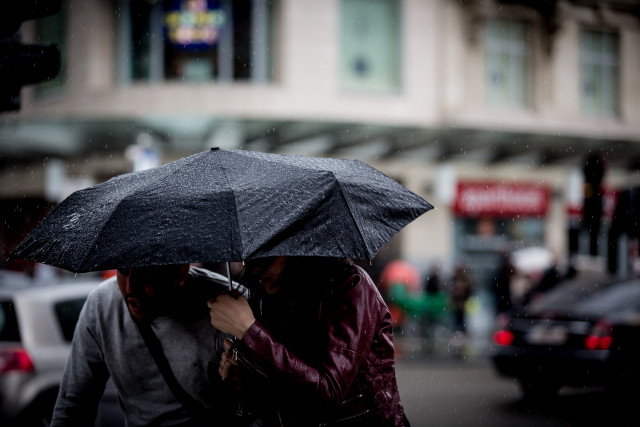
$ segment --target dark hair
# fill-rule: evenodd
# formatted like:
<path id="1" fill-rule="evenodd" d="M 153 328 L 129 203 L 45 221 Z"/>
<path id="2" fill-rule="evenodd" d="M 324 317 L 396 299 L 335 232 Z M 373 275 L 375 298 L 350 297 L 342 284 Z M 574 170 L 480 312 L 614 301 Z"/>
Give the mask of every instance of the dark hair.
<path id="1" fill-rule="evenodd" d="M 295 292 L 299 291 L 303 292 L 307 292 L 312 289 L 327 290 L 331 289 L 333 283 L 341 283 L 353 270 L 353 262 L 345 258 L 308 256 L 289 256 L 287 260 L 287 264 L 283 272 L 282 283 L 283 287 Z M 245 280 L 240 280 L 250 289 L 254 290 L 262 288 L 257 283 L 253 282 L 251 277 L 248 277 L 243 274 Z"/>
<path id="2" fill-rule="evenodd" d="M 161 282 L 171 281 L 181 276 L 184 272 L 183 267 L 184 269 L 185 264 L 173 264 L 169 265 L 147 266 L 142 267 L 124 268 L 119 268 L 117 269 L 120 274 L 126 276 L 130 275 L 139 276 L 147 276 Z"/>
<path id="3" fill-rule="evenodd" d="M 314 284 L 321 284 L 343 279 L 345 275 L 352 269 L 353 263 L 348 259 L 342 258 L 326 257 L 308 256 L 306 257 L 290 257 L 287 266 L 285 273 L 285 281 L 294 280 L 304 277 L 310 282 Z"/>

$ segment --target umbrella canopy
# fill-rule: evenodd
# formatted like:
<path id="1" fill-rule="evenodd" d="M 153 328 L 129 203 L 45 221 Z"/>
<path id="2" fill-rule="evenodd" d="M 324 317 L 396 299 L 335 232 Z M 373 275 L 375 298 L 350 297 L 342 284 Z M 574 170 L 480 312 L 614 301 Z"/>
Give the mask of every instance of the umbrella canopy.
<path id="1" fill-rule="evenodd" d="M 239 150 L 212 149 L 148 170 L 121 175 L 108 181 L 74 193 L 48 214 L 14 251 L 12 256 L 52 265 L 76 272 L 83 272 L 119 268 L 194 262 L 240 261 L 258 257 L 284 255 L 306 255 L 372 259 L 383 245 L 405 225 L 432 208 L 430 204 L 395 181 L 361 161 L 271 154 Z"/>

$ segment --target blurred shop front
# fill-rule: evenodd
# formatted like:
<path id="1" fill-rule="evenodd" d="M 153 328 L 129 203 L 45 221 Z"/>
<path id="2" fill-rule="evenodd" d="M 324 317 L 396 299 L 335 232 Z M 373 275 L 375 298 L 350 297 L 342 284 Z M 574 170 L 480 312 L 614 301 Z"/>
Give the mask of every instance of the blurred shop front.
<path id="1" fill-rule="evenodd" d="M 460 181 L 457 185 L 457 190 L 454 201 L 454 243 L 455 259 L 466 268 L 474 283 L 475 293 L 485 309 L 493 311 L 493 281 L 505 255 L 521 248 L 544 246 L 545 227 L 550 203 L 550 191 L 548 187 L 537 183 L 515 182 Z"/>

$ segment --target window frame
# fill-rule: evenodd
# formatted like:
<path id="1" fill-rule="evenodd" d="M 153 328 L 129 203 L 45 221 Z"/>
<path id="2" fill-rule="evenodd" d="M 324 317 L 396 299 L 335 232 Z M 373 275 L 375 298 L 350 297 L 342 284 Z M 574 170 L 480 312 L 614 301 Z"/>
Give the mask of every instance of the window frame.
<path id="1" fill-rule="evenodd" d="M 620 35 L 618 31 L 609 29 L 582 27 L 579 34 L 578 48 L 579 56 L 579 79 L 580 109 L 583 114 L 590 117 L 617 118 L 620 114 L 620 86 L 621 82 L 620 49 Z M 611 37 L 608 41 L 613 43 L 613 51 L 590 51 L 585 46 L 586 42 L 585 37 L 590 35 L 599 36 L 601 45 L 606 44 L 607 36 Z M 587 84 L 588 74 L 585 70 L 588 66 L 592 71 L 596 70 L 594 74 L 598 74 L 598 67 L 601 75 L 595 83 L 593 99 L 589 100 L 585 91 L 585 85 Z"/>
<path id="2" fill-rule="evenodd" d="M 360 83 L 348 78 L 349 73 L 345 71 L 348 67 L 344 64 L 350 61 L 346 57 L 344 40 L 349 37 L 345 30 L 346 20 L 345 13 L 345 4 L 350 1 L 359 1 L 357 0 L 340 0 L 339 5 L 339 14 L 338 41 L 339 45 L 338 52 L 338 65 L 337 76 L 340 88 L 345 91 L 375 93 L 397 93 L 401 90 L 402 82 L 402 24 L 401 20 L 402 2 L 398 0 L 378 0 L 390 2 L 394 12 L 394 39 L 389 46 L 390 52 L 388 64 L 392 64 L 394 68 L 388 77 L 388 83 L 383 84 L 375 83 L 371 84 L 366 82 Z M 363 3 L 368 3 L 368 1 L 364 0 Z"/>
<path id="3" fill-rule="evenodd" d="M 273 37 L 275 22 L 274 15 L 277 8 L 277 0 L 249 0 L 252 6 L 249 13 L 251 17 L 250 26 L 252 53 L 252 68 L 248 78 L 235 76 L 234 59 L 237 54 L 234 50 L 234 26 L 230 24 L 224 25 L 215 55 L 217 64 L 211 78 L 204 81 L 212 83 L 236 81 L 246 81 L 256 84 L 267 84 L 273 81 Z M 118 80 L 121 85 L 144 83 L 174 83 L 184 81 L 180 78 L 167 78 L 166 73 L 166 44 L 164 38 L 164 2 L 155 2 L 150 6 L 148 43 L 149 47 L 149 55 L 148 72 L 146 76 L 135 77 L 133 67 L 133 35 L 131 7 L 132 0 L 119 0 L 117 18 L 118 25 L 117 46 L 117 69 Z M 220 6 L 229 16 L 233 7 L 233 0 L 220 0 Z M 184 79 L 185 84 L 203 82 L 199 80 L 193 81 Z"/>
<path id="4" fill-rule="evenodd" d="M 491 107 L 527 110 L 532 109 L 533 97 L 533 71 L 534 53 L 532 43 L 533 24 L 528 20 L 514 17 L 495 16 L 486 19 L 484 27 L 484 69 L 483 82 L 485 89 L 485 104 Z M 492 74 L 496 69 L 491 66 L 497 63 L 491 59 L 496 56 L 502 56 L 501 61 L 506 59 L 508 63 L 506 68 L 501 70 L 505 82 L 496 90 L 492 84 Z M 500 28 L 491 28 L 495 25 L 500 25 L 508 31 L 507 37 L 500 39 L 492 37 L 496 29 L 499 33 Z M 514 39 L 513 35 L 519 25 L 523 37 L 518 40 Z M 518 59 L 520 70 L 514 69 L 513 58 Z"/>

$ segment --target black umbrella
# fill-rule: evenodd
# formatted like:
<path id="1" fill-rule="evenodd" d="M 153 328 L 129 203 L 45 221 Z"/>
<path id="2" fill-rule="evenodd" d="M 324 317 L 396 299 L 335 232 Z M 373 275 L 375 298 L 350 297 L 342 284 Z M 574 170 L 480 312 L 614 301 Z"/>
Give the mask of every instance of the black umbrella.
<path id="1" fill-rule="evenodd" d="M 372 259 L 383 245 L 405 225 L 432 208 L 430 204 L 395 181 L 361 161 L 271 154 L 237 150 L 212 149 L 148 170 L 121 175 L 108 181 L 74 193 L 48 214 L 14 251 L 11 256 L 57 266 L 75 272 L 84 272 L 117 268 L 195 262 L 240 261 L 257 257 L 281 255 L 306 255 Z"/>

